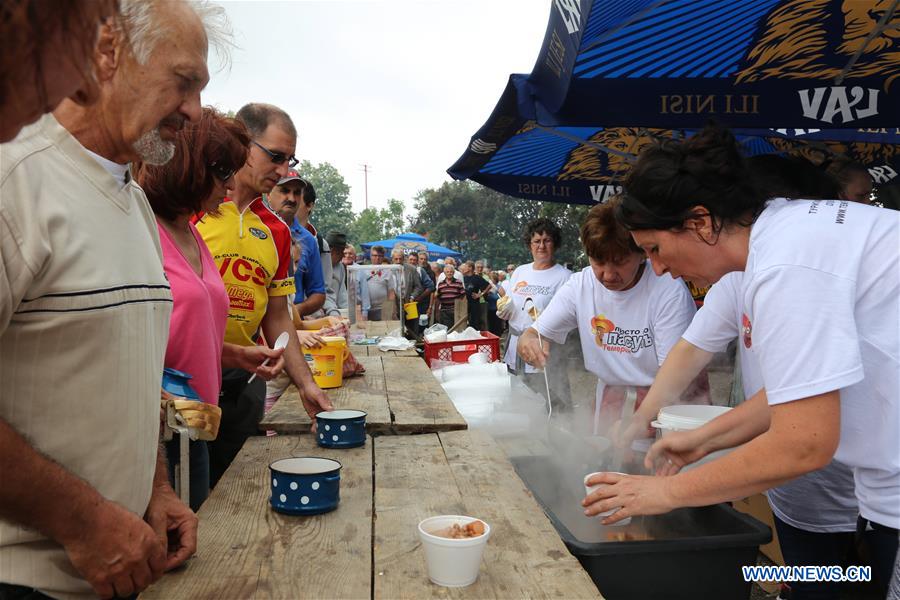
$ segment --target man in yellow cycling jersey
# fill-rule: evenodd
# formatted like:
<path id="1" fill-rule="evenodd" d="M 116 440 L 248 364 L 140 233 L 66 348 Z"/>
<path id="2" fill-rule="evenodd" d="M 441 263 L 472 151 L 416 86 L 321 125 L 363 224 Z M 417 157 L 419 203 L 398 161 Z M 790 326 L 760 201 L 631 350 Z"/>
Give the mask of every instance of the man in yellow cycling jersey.
<path id="1" fill-rule="evenodd" d="M 265 203 L 261 194 L 268 193 L 295 163 L 296 130 L 289 116 L 282 110 L 272 105 L 252 103 L 241 108 L 235 116 L 250 130 L 251 142 L 247 163 L 235 175 L 235 190 L 219 207 L 220 215 L 202 215 L 196 226 L 209 247 L 225 283 L 230 303 L 225 341 L 242 345 L 255 344 L 260 332 L 271 345 L 282 332 L 294 332 L 289 303 L 295 292 L 294 280 L 289 273 L 291 241 L 289 229 Z M 222 417 L 218 438 L 209 445 L 211 486 L 215 484 L 239 451 L 247 437 L 257 434 L 264 407 L 265 382 L 259 379 L 247 385 L 250 373 L 241 369 L 223 369 L 223 383 L 219 401 Z M 298 389 L 307 412 L 312 416 L 319 411 L 333 409 L 330 400 L 315 383 L 301 352 L 297 336 L 292 334 L 283 356 L 285 370 Z"/>

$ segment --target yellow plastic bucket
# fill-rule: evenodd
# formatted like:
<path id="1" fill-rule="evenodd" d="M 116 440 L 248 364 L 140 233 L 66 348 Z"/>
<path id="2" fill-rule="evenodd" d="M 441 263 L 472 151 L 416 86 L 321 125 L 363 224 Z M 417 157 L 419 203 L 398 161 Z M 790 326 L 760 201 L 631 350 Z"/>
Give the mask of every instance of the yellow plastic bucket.
<path id="1" fill-rule="evenodd" d="M 346 340 L 339 336 L 324 336 L 325 345 L 318 348 L 304 349 L 304 355 L 316 383 L 321 389 L 333 388 L 342 386 L 342 373 L 344 357 L 347 351 Z"/>
<path id="2" fill-rule="evenodd" d="M 418 304 L 414 302 L 410 302 L 403 305 L 405 313 L 406 319 L 407 320 L 417 319 L 419 316 L 417 305 Z"/>

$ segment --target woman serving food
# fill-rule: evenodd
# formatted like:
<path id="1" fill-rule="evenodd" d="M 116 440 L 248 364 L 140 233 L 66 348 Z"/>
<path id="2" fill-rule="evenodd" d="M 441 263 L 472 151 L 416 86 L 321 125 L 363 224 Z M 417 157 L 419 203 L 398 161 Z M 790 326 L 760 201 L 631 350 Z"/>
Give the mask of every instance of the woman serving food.
<path id="1" fill-rule="evenodd" d="M 616 222 L 614 212 L 618 202 L 614 199 L 608 203 L 592 207 L 581 229 L 581 240 L 591 265 L 570 278 L 559 290 L 533 324 L 526 328 L 518 342 L 518 354 L 530 365 L 541 368 L 556 350 L 551 351 L 551 343 L 562 344 L 569 332 L 578 328 L 585 368 L 598 377 L 594 415 L 594 433 L 603 433 L 621 416 L 627 387 L 638 387 L 638 406 L 668 353 L 688 326 L 696 310 L 691 295 L 683 282 L 656 275 L 647 265 L 644 253 L 634 242 L 628 232 Z M 701 384 L 691 389 L 685 396 L 696 402 L 708 403 L 705 372 L 698 380 Z"/>
<path id="2" fill-rule="evenodd" d="M 900 254 L 900 213 L 844 201 L 771 200 L 753 184 L 732 134 L 717 128 L 709 128 L 683 143 L 668 142 L 644 151 L 627 177 L 625 197 L 617 215 L 631 230 L 634 239 L 648 254 L 657 272 L 715 282 L 731 271 L 745 271 L 741 285 L 742 312 L 740 341 L 756 360 L 764 388 L 740 406 L 696 430 L 669 435 L 652 446 L 646 464 L 659 458 L 662 465 L 693 463 L 716 450 L 738 446 L 729 455 L 670 477 L 599 475 L 590 482 L 610 484 L 583 500 L 588 516 L 621 506 L 605 523 L 635 515 L 663 513 L 682 506 L 703 506 L 755 494 L 827 465 L 835 458 L 853 469 L 860 514 L 857 530 L 870 548 L 874 576 L 886 587 L 897 552 L 900 517 Z"/>

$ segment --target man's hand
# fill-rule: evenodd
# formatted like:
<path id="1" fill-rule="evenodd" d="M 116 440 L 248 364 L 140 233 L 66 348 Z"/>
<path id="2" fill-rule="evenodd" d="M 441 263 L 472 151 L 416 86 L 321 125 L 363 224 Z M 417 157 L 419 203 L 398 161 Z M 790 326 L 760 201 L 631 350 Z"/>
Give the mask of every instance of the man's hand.
<path id="1" fill-rule="evenodd" d="M 318 412 L 335 410 L 333 404 L 323 390 L 313 383 L 304 386 L 300 391 L 300 395 L 304 408 L 312 421 L 311 431 L 316 434 L 316 421 L 315 416 Z"/>
<path id="2" fill-rule="evenodd" d="M 74 567 L 100 598 L 127 597 L 143 590 L 161 577 L 166 568 L 166 546 L 147 523 L 115 502 L 104 500 L 90 510 L 83 531 L 73 531 L 73 536 L 59 539 Z"/>
<path id="3" fill-rule="evenodd" d="M 147 522 L 155 533 L 161 545 L 166 551 L 164 569 L 168 571 L 182 564 L 195 553 L 197 546 L 198 518 L 178 497 L 167 482 L 163 484 L 155 484 L 145 517 Z"/>

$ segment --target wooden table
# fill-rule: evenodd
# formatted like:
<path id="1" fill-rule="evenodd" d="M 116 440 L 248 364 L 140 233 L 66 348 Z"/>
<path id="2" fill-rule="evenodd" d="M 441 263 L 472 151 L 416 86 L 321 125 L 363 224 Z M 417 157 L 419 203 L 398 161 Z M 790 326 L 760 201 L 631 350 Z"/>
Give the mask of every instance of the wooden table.
<path id="1" fill-rule="evenodd" d="M 367 411 L 367 432 L 374 434 L 427 433 L 466 429 L 468 425 L 421 358 L 383 356 L 359 357 L 359 362 L 367 368 L 364 375 L 346 379 L 341 387 L 326 391 L 336 407 Z M 310 420 L 302 406 L 296 388 L 292 385 L 260 423 L 260 428 L 283 433 L 309 433 Z"/>
<path id="2" fill-rule="evenodd" d="M 568 552 L 553 527 L 493 440 L 482 432 L 457 431 L 448 433 L 368 438 L 365 447 L 349 450 L 319 449 L 311 436 L 284 436 L 251 438 L 201 509 L 198 553 L 184 569 L 168 574 L 142 594 L 141 598 L 363 598 L 601 598 L 588 575 Z M 493 527 L 477 582 L 466 588 L 442 588 L 428 581 L 423 549 L 417 537 L 417 523 L 425 517 L 441 514 L 466 514 L 484 519 Z M 335 512 L 309 517 L 282 516 L 269 508 L 268 464 L 277 458 L 306 455 L 330 457 L 342 461 L 341 503 Z"/>

